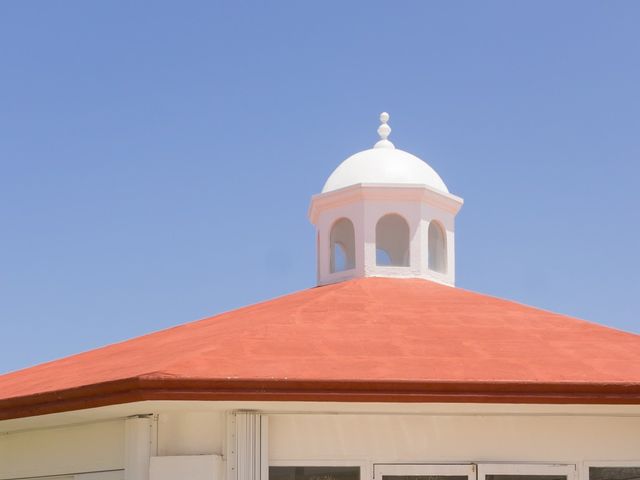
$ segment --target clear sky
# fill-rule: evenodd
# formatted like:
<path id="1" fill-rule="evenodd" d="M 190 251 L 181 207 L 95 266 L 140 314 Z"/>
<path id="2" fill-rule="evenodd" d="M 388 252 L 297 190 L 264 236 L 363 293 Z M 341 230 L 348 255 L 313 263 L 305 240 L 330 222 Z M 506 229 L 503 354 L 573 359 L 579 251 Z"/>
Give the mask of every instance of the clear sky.
<path id="1" fill-rule="evenodd" d="M 430 162 L 454 193 L 465 198 L 456 231 L 458 286 L 506 298 L 640 333 L 640 197 L 640 1 L 543 1 L 320 1 L 221 2 L 205 1 L 6 1 L 0 2 L 0 371 L 10 371 L 315 285 L 314 231 L 306 216 L 310 196 L 320 190 L 327 176 L 346 156 L 374 145 L 379 111 L 391 112 L 392 142 Z"/>

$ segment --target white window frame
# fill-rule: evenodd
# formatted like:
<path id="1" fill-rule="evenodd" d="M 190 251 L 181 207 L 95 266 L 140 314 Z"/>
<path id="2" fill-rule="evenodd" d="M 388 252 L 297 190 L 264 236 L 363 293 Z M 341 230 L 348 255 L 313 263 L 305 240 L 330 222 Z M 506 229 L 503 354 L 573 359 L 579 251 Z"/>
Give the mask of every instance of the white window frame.
<path id="1" fill-rule="evenodd" d="M 125 474 L 124 470 L 115 470 L 117 471 L 101 472 L 94 472 L 90 473 L 78 474 L 74 476 L 74 480 L 117 480 L 124 479 Z"/>
<path id="2" fill-rule="evenodd" d="M 465 464 L 383 464 L 378 463 L 374 465 L 374 480 L 383 480 L 383 475 L 414 476 L 419 476 L 438 475 L 445 476 L 449 475 L 462 476 L 466 476 L 468 480 L 476 480 L 476 467 L 473 463 Z"/>
<path id="3" fill-rule="evenodd" d="M 478 480 L 486 480 L 486 475 L 565 475 L 568 480 L 577 480 L 577 465 L 573 464 L 542 464 L 520 463 L 478 463 Z"/>
<path id="4" fill-rule="evenodd" d="M 342 459 L 340 460 L 270 460 L 267 467 L 332 467 L 359 467 L 360 471 L 360 480 L 367 480 L 371 479 L 370 460 L 346 460 Z M 268 471 L 267 474 L 267 479 L 263 480 L 268 480 Z"/>
<path id="5" fill-rule="evenodd" d="M 633 461 L 613 461 L 609 460 L 605 461 L 585 461 L 581 464 L 587 469 L 590 467 L 633 467 L 640 468 L 640 459 Z"/>
<path id="6" fill-rule="evenodd" d="M 17 477 L 17 480 L 120 480 L 124 479 L 124 469 L 118 469 L 116 470 L 108 470 L 95 472 L 75 473 L 68 473 L 45 476 L 27 477 Z M 16 480 L 15 476 L 13 480 Z M 6 480 L 12 480 L 11 478 Z"/>

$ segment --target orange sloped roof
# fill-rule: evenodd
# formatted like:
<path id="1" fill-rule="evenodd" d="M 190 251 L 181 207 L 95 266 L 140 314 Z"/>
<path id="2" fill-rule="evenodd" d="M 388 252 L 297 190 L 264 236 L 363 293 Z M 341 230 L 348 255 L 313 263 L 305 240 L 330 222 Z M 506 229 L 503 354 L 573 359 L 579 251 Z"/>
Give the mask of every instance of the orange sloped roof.
<path id="1" fill-rule="evenodd" d="M 37 366 L 0 376 L 0 419 L 149 399 L 397 401 L 438 401 L 552 403 L 640 403 L 640 336 L 480 294 L 417 279 L 365 278 L 314 288 Z"/>

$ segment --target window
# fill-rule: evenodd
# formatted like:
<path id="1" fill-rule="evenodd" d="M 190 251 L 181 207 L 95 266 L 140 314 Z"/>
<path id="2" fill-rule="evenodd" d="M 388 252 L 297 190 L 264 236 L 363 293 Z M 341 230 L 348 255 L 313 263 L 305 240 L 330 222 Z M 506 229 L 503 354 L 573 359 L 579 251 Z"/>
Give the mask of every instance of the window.
<path id="1" fill-rule="evenodd" d="M 269 469 L 269 480 L 360 480 L 360 467 L 355 466 L 272 466 Z"/>
<path id="2" fill-rule="evenodd" d="M 330 272 L 333 273 L 348 270 L 355 268 L 355 236 L 353 223 L 348 218 L 341 218 L 335 222 L 331 229 L 330 236 Z"/>
<path id="3" fill-rule="evenodd" d="M 428 230 L 428 268 L 433 271 L 440 273 L 446 273 L 447 267 L 446 256 L 446 241 L 444 229 L 442 227 L 437 221 L 431 221 Z"/>
<path id="4" fill-rule="evenodd" d="M 405 219 L 399 215 L 395 214 L 389 214 L 382 217 L 378 222 L 376 226 L 376 264 L 380 266 L 409 266 L 410 259 L 409 256 L 409 227 Z"/>
<path id="5" fill-rule="evenodd" d="M 611 466 L 601 467 L 593 466 L 589 467 L 589 480 L 640 480 L 640 464 L 637 466 Z"/>
<path id="6" fill-rule="evenodd" d="M 379 464 L 374 466 L 374 480 L 475 480 L 476 476 L 474 466 L 470 464 L 442 464 L 438 465 L 430 464 L 419 465 L 397 464 Z"/>

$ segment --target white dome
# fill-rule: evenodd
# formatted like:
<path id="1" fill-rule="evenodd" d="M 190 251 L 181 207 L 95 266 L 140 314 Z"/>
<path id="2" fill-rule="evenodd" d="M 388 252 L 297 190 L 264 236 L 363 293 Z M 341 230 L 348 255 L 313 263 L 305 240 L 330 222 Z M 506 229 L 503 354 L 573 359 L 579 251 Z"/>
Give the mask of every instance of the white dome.
<path id="1" fill-rule="evenodd" d="M 329 177 L 322 190 L 322 194 L 328 192 L 360 183 L 397 184 L 422 184 L 441 191 L 448 193 L 448 189 L 443 181 L 433 168 L 417 157 L 407 152 L 392 147 L 390 148 L 374 148 L 356 153 L 341 163 Z"/>

